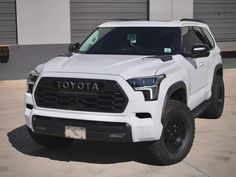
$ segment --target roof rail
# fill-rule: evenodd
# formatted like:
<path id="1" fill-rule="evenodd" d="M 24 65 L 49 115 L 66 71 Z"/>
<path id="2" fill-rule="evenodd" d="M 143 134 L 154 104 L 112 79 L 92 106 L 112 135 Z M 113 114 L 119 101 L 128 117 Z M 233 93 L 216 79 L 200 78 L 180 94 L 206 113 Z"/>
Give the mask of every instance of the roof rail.
<path id="1" fill-rule="evenodd" d="M 204 21 L 197 19 L 184 18 L 179 21 L 188 21 L 195 22 L 206 23 Z"/>
<path id="2" fill-rule="evenodd" d="M 114 19 L 111 21 L 143 21 L 140 19 Z M 145 20 L 144 19 L 144 21 L 145 21 Z"/>

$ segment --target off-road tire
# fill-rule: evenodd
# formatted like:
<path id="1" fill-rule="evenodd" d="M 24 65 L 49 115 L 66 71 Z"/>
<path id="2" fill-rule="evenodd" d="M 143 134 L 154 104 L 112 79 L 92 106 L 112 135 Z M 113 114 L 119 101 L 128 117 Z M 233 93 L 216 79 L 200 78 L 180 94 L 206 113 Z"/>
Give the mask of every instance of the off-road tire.
<path id="1" fill-rule="evenodd" d="M 148 151 L 152 162 L 159 165 L 169 165 L 177 163 L 183 160 L 189 152 L 192 146 L 193 141 L 195 132 L 195 126 L 194 119 L 189 108 L 183 103 L 179 101 L 174 100 L 170 100 L 166 107 L 166 111 L 163 115 L 162 120 L 163 128 L 161 138 L 157 141 L 151 142 L 148 146 Z"/>
<path id="2" fill-rule="evenodd" d="M 220 118 L 223 112 L 224 104 L 224 84 L 222 76 L 215 76 L 215 78 L 213 82 L 212 91 L 212 95 L 210 100 L 210 104 L 207 108 L 199 117 L 204 118 L 215 119 Z"/>
<path id="3" fill-rule="evenodd" d="M 38 134 L 33 132 L 28 126 L 27 128 L 30 136 L 37 144 L 47 148 L 58 148 L 66 146 L 72 143 L 73 141 L 73 139 L 71 139 L 60 137 L 45 135 Z"/>

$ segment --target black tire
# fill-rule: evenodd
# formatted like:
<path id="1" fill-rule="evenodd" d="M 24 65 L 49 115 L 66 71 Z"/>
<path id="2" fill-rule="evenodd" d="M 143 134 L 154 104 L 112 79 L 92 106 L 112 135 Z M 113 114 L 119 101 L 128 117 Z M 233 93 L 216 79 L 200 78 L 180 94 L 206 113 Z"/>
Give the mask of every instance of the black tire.
<path id="1" fill-rule="evenodd" d="M 47 148 L 58 148 L 66 146 L 72 143 L 73 141 L 73 139 L 71 139 L 60 137 L 46 135 L 38 134 L 34 133 L 28 126 L 27 128 L 30 136 L 37 144 Z"/>
<path id="2" fill-rule="evenodd" d="M 208 107 L 199 117 L 203 118 L 207 118 L 214 119 L 220 118 L 223 112 L 224 104 L 224 85 L 223 78 L 220 76 L 215 76 L 215 77 L 212 88 L 212 95 L 210 101 L 210 105 Z"/>
<path id="3" fill-rule="evenodd" d="M 194 138 L 195 130 L 195 126 L 194 119 L 189 108 L 183 103 L 175 100 L 170 100 L 167 106 L 166 111 L 163 115 L 162 120 L 163 128 L 161 138 L 157 141 L 151 143 L 148 147 L 149 155 L 151 155 L 151 158 L 154 163 L 160 165 L 169 165 L 177 163 L 184 159 L 191 149 Z"/>

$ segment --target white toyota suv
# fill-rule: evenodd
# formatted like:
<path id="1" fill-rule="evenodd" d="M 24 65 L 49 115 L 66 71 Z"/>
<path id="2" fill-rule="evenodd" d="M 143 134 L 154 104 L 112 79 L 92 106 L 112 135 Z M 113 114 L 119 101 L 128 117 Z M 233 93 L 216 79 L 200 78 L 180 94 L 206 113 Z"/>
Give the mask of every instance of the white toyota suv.
<path id="1" fill-rule="evenodd" d="M 81 45 L 77 43 L 70 45 L 68 54 L 59 56 L 37 67 L 28 74 L 28 89 L 25 95 L 25 117 L 30 136 L 37 143 L 46 147 L 59 147 L 71 143 L 74 139 L 119 142 L 146 142 L 146 147 L 152 159 L 159 164 L 166 165 L 177 163 L 187 155 L 191 148 L 193 142 L 195 130 L 194 118 L 198 117 L 215 119 L 220 117 L 223 111 L 224 99 L 223 66 L 220 51 L 207 25 L 201 21 L 189 19 L 183 19 L 179 21 L 162 22 L 154 21 L 117 21 L 101 24 Z"/>

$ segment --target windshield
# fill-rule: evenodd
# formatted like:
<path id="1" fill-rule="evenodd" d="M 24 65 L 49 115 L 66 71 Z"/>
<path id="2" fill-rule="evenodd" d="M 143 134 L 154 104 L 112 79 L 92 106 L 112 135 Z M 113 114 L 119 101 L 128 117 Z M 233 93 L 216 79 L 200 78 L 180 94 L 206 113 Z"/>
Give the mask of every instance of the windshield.
<path id="1" fill-rule="evenodd" d="M 99 28 L 92 33 L 85 41 L 81 46 L 78 53 L 91 54 L 110 54 L 133 55 L 171 55 L 180 53 L 180 29 L 176 27 L 117 27 L 111 28 L 105 27 L 107 28 Z"/>

